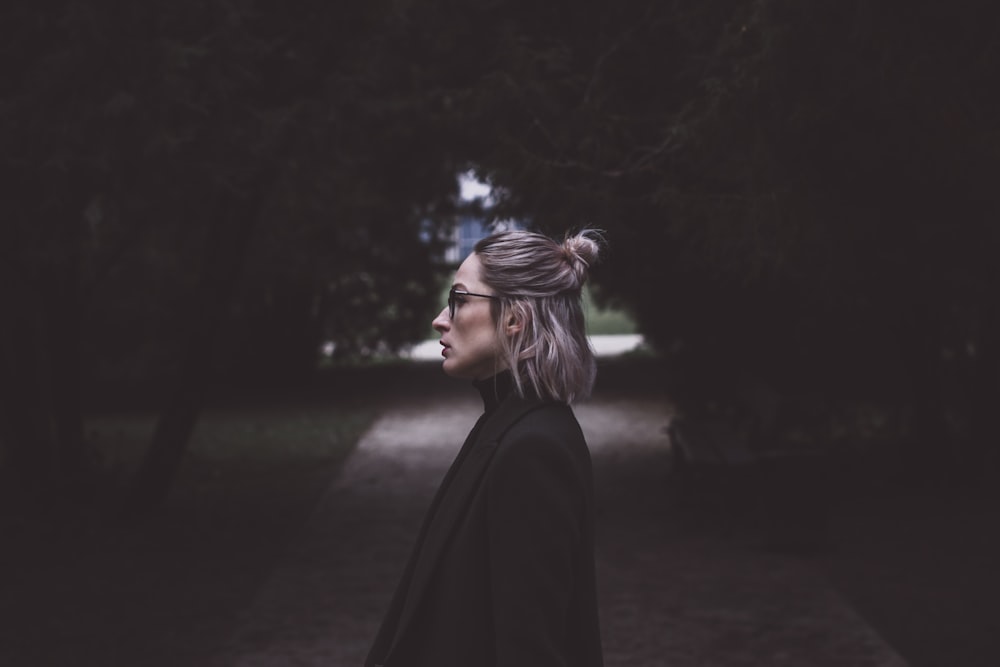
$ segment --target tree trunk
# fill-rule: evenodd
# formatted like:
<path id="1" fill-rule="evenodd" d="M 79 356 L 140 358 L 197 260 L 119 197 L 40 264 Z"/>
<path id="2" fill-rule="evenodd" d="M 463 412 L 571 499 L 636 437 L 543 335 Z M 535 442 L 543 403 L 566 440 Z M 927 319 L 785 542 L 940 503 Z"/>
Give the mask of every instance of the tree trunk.
<path id="1" fill-rule="evenodd" d="M 167 404 L 156 425 L 150 446 L 131 484 L 124 510 L 125 517 L 139 518 L 157 507 L 166 497 L 182 460 L 202 408 L 206 387 L 211 378 L 213 355 L 222 318 L 227 311 L 238 283 L 243 261 L 263 199 L 261 183 L 255 183 L 251 196 L 241 200 L 230 193 L 224 194 L 219 216 L 209 230 L 203 264 L 190 315 L 188 339 L 172 386 L 167 394 Z"/>
<path id="2" fill-rule="evenodd" d="M 82 248 L 81 224 L 67 207 L 54 223 L 42 220 L 35 222 L 51 225 L 46 251 L 54 256 L 37 267 L 27 267 L 14 256 L 3 257 L 3 326 L 0 330 L 0 371 L 2 375 L 2 431 L 10 467 L 15 470 L 20 481 L 37 492 L 58 492 L 72 495 L 88 477 L 94 459 L 84 436 L 81 397 L 82 305 L 80 299 L 79 271 Z"/>
<path id="3" fill-rule="evenodd" d="M 48 394 L 54 438 L 55 474 L 61 490 L 73 497 L 90 481 L 96 456 L 85 437 L 82 409 L 82 365 L 83 309 L 81 289 L 81 255 L 83 251 L 82 221 L 71 211 L 67 211 L 61 236 L 62 250 L 60 260 L 48 267 L 43 288 L 44 335 L 41 339 L 48 356 L 47 374 Z"/>
<path id="4" fill-rule="evenodd" d="M 969 448 L 971 457 L 970 466 L 979 475 L 988 479 L 1000 470 L 1000 425 L 997 414 L 997 407 L 1000 403 L 1000 312 L 994 303 L 982 306 L 975 343 L 977 352 L 972 365 L 969 391 L 971 428 Z"/>
<path id="5" fill-rule="evenodd" d="M 2 279 L 2 313 L 0 331 L 0 434 L 4 451 L 4 467 L 24 486 L 41 490 L 50 488 L 52 482 L 53 458 L 53 445 L 49 417 L 44 408 L 46 404 L 42 370 L 47 364 L 40 342 L 41 321 L 35 300 L 27 293 L 22 276 L 14 275 L 15 270 L 3 270 Z M 12 265 L 4 262 L 5 269 Z"/>
<path id="6" fill-rule="evenodd" d="M 910 473 L 913 482 L 944 481 L 940 476 L 948 472 L 941 464 L 951 462 L 953 455 L 949 432 L 944 414 L 942 368 L 942 332 L 939 317 L 935 312 L 913 308 L 902 320 L 898 340 L 907 373 L 910 404 L 914 415 L 910 435 L 901 454 L 901 467 Z"/>

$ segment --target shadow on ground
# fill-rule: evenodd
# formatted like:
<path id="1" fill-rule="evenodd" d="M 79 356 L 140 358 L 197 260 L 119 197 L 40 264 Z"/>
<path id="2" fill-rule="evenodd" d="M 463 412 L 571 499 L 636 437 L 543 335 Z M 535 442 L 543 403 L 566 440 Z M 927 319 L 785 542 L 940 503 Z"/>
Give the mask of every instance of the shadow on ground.
<path id="1" fill-rule="evenodd" d="M 234 630 L 240 614 L 248 606 L 323 493 L 337 466 L 337 460 L 318 465 L 287 464 L 279 474 L 236 459 L 189 471 L 199 492 L 174 497 L 162 510 L 142 525 L 127 526 L 106 520 L 100 506 L 49 509 L 4 504 L 1 515 L 3 596 L 0 600 L 0 664 L 22 666 L 171 665 L 199 666 Z M 863 617 L 915 667 L 949 666 L 982 667 L 1000 664 L 1000 622 L 992 607 L 1000 593 L 995 565 L 1000 559 L 994 492 L 937 486 L 932 489 L 903 488 L 880 476 L 852 477 L 854 467 L 839 471 L 843 476 L 832 481 L 827 528 L 829 548 L 798 561 L 826 576 Z M 334 370 L 320 375 L 312 385 L 258 390 L 218 388 L 213 407 L 253 410 L 274 405 L 333 405 L 376 412 L 408 395 L 435 396 L 444 401 L 469 397 L 470 387 L 442 376 L 437 363 Z M 698 501 L 669 514 L 693 529 L 743 548 L 762 548 L 759 508 L 752 500 L 734 507 Z M 607 398 L 662 397 L 666 400 L 664 367 L 654 359 L 634 358 L 603 362 L 597 392 Z M 678 503 L 667 490 L 648 502 Z"/>

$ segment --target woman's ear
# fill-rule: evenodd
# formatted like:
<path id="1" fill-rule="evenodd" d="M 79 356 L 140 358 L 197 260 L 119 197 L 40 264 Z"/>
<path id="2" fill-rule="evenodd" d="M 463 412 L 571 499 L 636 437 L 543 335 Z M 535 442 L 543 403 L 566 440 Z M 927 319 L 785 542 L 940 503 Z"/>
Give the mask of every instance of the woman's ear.
<path id="1" fill-rule="evenodd" d="M 526 325 L 528 316 L 527 313 L 518 309 L 514 309 L 509 316 L 506 327 L 506 331 L 507 335 L 511 336 L 522 332 Z"/>

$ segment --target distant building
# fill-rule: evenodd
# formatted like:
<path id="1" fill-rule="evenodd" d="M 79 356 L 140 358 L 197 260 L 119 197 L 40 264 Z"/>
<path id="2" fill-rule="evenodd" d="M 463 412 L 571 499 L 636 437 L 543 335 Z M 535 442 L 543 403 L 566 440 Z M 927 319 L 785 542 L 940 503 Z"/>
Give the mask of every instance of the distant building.
<path id="1" fill-rule="evenodd" d="M 492 226 L 488 225 L 483 219 L 472 216 L 462 216 L 452 231 L 452 242 L 445 251 L 444 258 L 447 263 L 456 265 L 461 263 L 472 252 L 475 245 L 478 241 L 496 231 L 501 231 L 524 228 L 519 224 L 513 221 L 504 221 Z"/>

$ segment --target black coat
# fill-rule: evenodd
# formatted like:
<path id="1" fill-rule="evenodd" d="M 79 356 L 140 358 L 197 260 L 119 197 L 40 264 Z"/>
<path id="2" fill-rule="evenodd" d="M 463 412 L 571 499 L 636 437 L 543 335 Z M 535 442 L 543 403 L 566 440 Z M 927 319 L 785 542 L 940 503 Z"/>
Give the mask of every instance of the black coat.
<path id="1" fill-rule="evenodd" d="M 602 666 L 594 572 L 594 508 L 590 457 L 582 432 L 569 406 L 510 395 L 476 424 L 441 484 L 418 536 L 417 542 L 366 663 L 366 667 L 549 667 L 598 667 Z"/>

